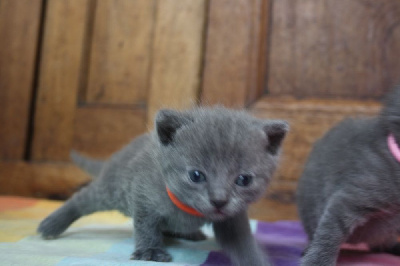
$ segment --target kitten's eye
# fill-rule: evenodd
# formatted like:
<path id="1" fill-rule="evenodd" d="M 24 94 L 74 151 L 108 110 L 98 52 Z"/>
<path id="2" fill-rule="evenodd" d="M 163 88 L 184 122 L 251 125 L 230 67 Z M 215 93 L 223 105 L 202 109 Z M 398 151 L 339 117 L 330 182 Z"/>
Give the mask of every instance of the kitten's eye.
<path id="1" fill-rule="evenodd" d="M 235 183 L 240 186 L 246 187 L 247 186 L 251 183 L 252 179 L 252 176 L 250 175 L 238 175 L 240 176 L 236 179 Z"/>
<path id="2" fill-rule="evenodd" d="M 196 183 L 205 182 L 206 180 L 205 174 L 200 171 L 196 170 L 191 170 L 193 171 L 189 171 L 189 176 L 192 181 Z"/>

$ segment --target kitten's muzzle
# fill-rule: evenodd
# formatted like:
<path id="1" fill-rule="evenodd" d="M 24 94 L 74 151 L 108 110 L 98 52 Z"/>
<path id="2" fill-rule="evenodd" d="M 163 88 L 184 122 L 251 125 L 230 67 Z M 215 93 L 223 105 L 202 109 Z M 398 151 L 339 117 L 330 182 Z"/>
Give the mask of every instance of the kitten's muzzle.
<path id="1" fill-rule="evenodd" d="M 228 202 L 228 200 L 210 200 L 211 204 L 216 208 L 218 209 L 218 210 L 223 208 Z"/>

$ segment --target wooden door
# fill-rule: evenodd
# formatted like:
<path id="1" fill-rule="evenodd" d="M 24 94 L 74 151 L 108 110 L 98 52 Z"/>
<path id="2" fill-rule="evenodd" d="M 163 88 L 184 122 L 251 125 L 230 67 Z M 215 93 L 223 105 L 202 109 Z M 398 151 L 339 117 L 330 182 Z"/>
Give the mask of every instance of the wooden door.
<path id="1" fill-rule="evenodd" d="M 308 154 L 314 141 L 333 125 L 346 116 L 368 116 L 376 114 L 379 110 L 378 100 L 400 80 L 400 2 L 396 0 L 257 0 L 246 1 L 216 0 L 210 2 L 209 18 L 202 97 L 203 103 L 211 104 L 220 103 L 235 107 L 246 107 L 260 117 L 267 118 L 281 118 L 290 121 L 291 128 L 284 145 L 281 166 L 267 197 L 253 208 L 253 214 L 262 219 L 297 219 L 294 203 L 294 194 L 296 183 Z"/>
<path id="2" fill-rule="evenodd" d="M 206 0 L 187 1 L 165 0 L 51 0 L 19 1 L 7 0 L 0 3 L 0 37 L 2 41 L 0 52 L 0 121 L 4 126 L 0 127 L 0 193 L 55 198 L 66 198 L 80 185 L 88 181 L 88 177 L 69 162 L 70 149 L 75 149 L 93 157 L 105 158 L 135 137 L 151 128 L 155 111 L 162 107 L 184 108 L 196 102 L 200 84 L 200 74 Z M 21 20 L 19 14 L 25 14 Z"/>

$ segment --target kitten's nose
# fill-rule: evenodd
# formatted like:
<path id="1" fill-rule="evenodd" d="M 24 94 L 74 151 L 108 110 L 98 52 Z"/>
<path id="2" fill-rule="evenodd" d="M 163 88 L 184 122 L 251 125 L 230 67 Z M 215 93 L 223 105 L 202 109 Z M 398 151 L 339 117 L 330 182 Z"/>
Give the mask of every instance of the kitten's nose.
<path id="1" fill-rule="evenodd" d="M 225 206 L 228 202 L 228 200 L 210 200 L 213 206 L 214 206 L 218 209 L 220 209 Z"/>

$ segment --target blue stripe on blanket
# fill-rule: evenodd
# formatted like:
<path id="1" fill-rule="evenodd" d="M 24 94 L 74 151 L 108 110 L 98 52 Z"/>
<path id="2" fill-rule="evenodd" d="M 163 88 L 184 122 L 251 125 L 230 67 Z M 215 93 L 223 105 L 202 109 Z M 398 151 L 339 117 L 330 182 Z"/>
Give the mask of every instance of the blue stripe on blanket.
<path id="1" fill-rule="evenodd" d="M 207 240 L 198 242 L 176 239 L 167 239 L 165 242 L 168 252 L 173 256 L 173 262 L 165 263 L 141 261 L 135 261 L 129 260 L 130 256 L 134 249 L 134 237 L 115 239 L 115 241 L 107 251 L 101 253 L 97 253 L 91 256 L 69 256 L 61 260 L 57 265 L 61 266 L 72 265 L 94 265 L 98 266 L 131 265 L 133 264 L 138 266 L 161 265 L 165 264 L 170 266 L 177 265 L 200 265 L 207 261 L 207 265 L 221 265 L 229 263 L 227 259 L 219 250 L 220 249 L 214 239 L 211 226 L 205 226 L 203 229 L 204 233 L 209 237 Z M 251 227 L 253 232 L 255 232 L 257 227 L 257 221 L 251 221 Z M 74 232 L 73 235 L 85 233 L 83 228 L 78 232 Z M 81 241 L 84 241 L 84 236 L 80 237 Z M 99 232 L 98 233 L 104 236 L 104 232 Z M 107 228 L 107 230 L 114 230 L 111 228 Z M 219 258 L 221 257 L 223 261 Z"/>

